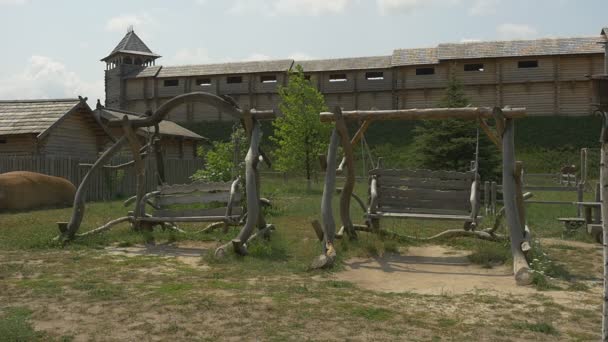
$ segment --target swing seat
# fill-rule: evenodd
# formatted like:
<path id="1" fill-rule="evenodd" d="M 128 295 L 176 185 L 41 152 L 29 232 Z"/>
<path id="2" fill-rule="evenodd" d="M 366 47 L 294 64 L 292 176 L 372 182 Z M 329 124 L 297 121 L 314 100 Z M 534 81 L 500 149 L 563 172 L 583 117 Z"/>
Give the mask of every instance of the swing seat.
<path id="1" fill-rule="evenodd" d="M 182 185 L 161 185 L 156 192 L 147 194 L 153 197 L 156 208 L 150 216 L 139 218 L 139 221 L 146 222 L 160 223 L 165 222 L 223 222 L 227 224 L 235 224 L 239 222 L 244 212 L 244 208 L 238 205 L 241 201 L 241 193 L 235 190 L 236 186 L 232 186 L 233 183 L 213 182 L 215 183 L 198 182 Z M 193 206 L 207 205 L 213 203 L 218 207 L 208 208 L 193 208 Z"/>
<path id="2" fill-rule="evenodd" d="M 404 219 L 443 220 L 460 221 L 464 222 L 466 227 L 476 226 L 480 216 L 478 216 L 479 206 L 478 176 L 475 171 L 466 172 L 415 170 L 383 169 L 379 168 L 369 171 L 370 186 L 369 190 L 370 198 L 369 207 L 365 216 L 378 228 L 380 219 L 386 217 Z"/>

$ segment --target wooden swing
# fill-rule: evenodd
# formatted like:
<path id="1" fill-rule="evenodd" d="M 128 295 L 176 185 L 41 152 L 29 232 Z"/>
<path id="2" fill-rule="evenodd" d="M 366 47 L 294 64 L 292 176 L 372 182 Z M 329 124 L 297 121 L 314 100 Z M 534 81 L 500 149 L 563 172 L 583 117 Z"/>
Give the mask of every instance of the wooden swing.
<path id="1" fill-rule="evenodd" d="M 327 169 L 321 206 L 322 222 L 313 221 L 313 227 L 322 241 L 323 254 L 312 263 L 313 268 L 328 267 L 332 265 L 336 256 L 334 242 L 343 229 L 351 239 L 357 239 L 357 231 L 373 232 L 384 236 L 411 239 L 380 229 L 378 220 L 383 217 L 461 220 L 465 222 L 465 228 L 473 228 L 478 218 L 478 188 L 477 161 L 471 172 L 457 173 L 448 171 L 388 170 L 377 168 L 370 172 L 370 204 L 366 211 L 367 225 L 354 225 L 351 219 L 350 204 L 355 182 L 353 147 L 362 137 L 372 122 L 382 120 L 429 120 L 458 119 L 477 120 L 481 128 L 502 153 L 503 161 L 502 177 L 504 200 L 504 211 L 509 231 L 515 278 L 519 285 L 531 284 L 532 274 L 525 253 L 530 250 L 530 233 L 526 226 L 522 180 L 522 164 L 515 161 L 514 134 L 514 119 L 526 116 L 526 108 L 444 108 L 356 111 L 343 112 L 338 106 L 334 111 L 319 114 L 321 122 L 334 122 L 335 126 L 330 141 L 327 157 Z M 336 176 L 336 156 L 339 144 L 343 148 L 346 179 L 341 191 L 340 204 L 341 231 L 337 235 L 332 208 L 332 195 L 335 190 Z M 497 241 L 496 226 L 482 230 L 449 230 L 429 238 L 419 240 L 429 241 L 438 238 L 454 236 L 467 236 Z M 351 140 L 345 120 L 362 122 L 361 126 Z M 455 201 L 470 203 L 470 206 L 450 207 Z M 494 118 L 496 128 L 491 128 L 486 120 Z"/>

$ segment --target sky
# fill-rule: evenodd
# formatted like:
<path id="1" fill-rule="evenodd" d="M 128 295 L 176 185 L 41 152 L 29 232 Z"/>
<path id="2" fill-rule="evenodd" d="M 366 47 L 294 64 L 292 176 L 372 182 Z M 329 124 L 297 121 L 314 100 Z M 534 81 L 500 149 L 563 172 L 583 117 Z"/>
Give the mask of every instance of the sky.
<path id="1" fill-rule="evenodd" d="M 112 51 L 131 25 L 152 51 L 163 56 L 156 65 L 206 64 L 236 61 L 290 58 L 307 59 L 389 55 L 397 48 L 433 47 L 440 43 L 485 40 L 531 39 L 545 37 L 599 36 L 601 28 L 608 25 L 608 0 L 263 0 L 115 0 L 95 1 L 51 0 L 0 0 L 0 40 L 2 44 L 0 64 L 0 99 L 65 98 L 81 95 L 89 98 L 89 105 L 104 97 L 104 64 L 100 60 Z"/>

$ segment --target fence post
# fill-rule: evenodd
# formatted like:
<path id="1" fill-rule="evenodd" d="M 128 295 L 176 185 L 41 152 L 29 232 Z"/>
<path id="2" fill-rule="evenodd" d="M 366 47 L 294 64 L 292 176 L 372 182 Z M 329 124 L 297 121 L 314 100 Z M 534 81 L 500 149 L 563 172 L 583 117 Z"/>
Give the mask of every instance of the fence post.
<path id="1" fill-rule="evenodd" d="M 489 181 L 485 181 L 484 184 L 484 206 L 486 215 L 490 214 L 489 213 L 490 207 L 490 183 Z"/>
<path id="2" fill-rule="evenodd" d="M 491 185 L 491 211 L 492 215 L 496 215 L 497 201 L 497 184 L 496 182 L 492 182 Z"/>

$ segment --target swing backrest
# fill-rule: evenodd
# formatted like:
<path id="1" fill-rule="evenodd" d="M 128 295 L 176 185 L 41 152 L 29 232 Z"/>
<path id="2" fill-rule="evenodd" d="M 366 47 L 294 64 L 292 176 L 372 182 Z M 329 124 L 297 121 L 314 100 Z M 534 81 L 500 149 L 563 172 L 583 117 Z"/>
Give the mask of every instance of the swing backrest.
<path id="1" fill-rule="evenodd" d="M 378 212 L 454 215 L 470 215 L 472 211 L 471 198 L 471 193 L 476 176 L 474 171 L 467 172 L 391 169 L 374 169 L 369 172 L 370 180 L 375 178 L 378 195 Z"/>
<path id="2" fill-rule="evenodd" d="M 180 185 L 163 185 L 158 188 L 160 193 L 156 198 L 156 205 L 160 208 L 154 212 L 154 217 L 207 217 L 224 216 L 231 205 L 231 216 L 240 216 L 243 212 L 243 208 L 241 204 L 241 193 L 237 191 L 234 195 L 230 204 L 230 193 L 232 183 L 214 182 L 209 183 L 205 182 L 195 182 L 195 183 Z"/>

